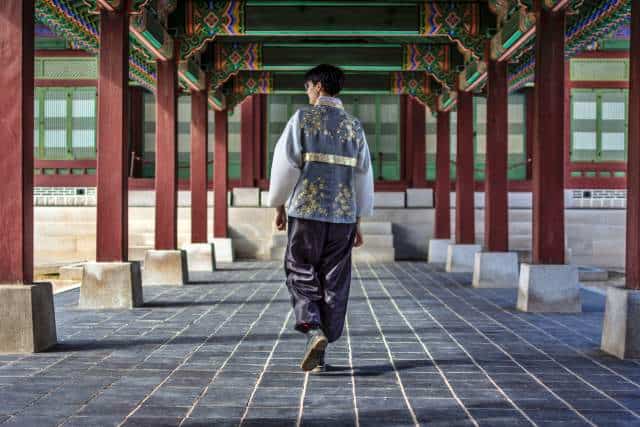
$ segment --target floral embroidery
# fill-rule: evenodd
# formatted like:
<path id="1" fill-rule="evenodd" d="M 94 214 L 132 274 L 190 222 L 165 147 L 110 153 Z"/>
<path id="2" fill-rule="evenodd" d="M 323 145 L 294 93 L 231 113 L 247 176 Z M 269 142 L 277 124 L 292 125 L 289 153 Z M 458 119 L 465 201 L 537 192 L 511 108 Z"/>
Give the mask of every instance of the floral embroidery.
<path id="1" fill-rule="evenodd" d="M 322 108 L 312 108 L 309 110 L 304 112 L 300 123 L 300 127 L 308 134 L 317 134 L 321 132 L 326 133 L 326 116 Z"/>
<path id="2" fill-rule="evenodd" d="M 324 193 L 326 186 L 324 179 L 318 177 L 312 182 L 305 178 L 302 182 L 302 188 L 293 201 L 295 211 L 300 214 L 306 216 L 322 215 L 325 216 L 328 214 L 327 209 L 323 207 L 322 201 L 326 196 Z"/>
<path id="3" fill-rule="evenodd" d="M 343 114 L 340 118 L 336 131 L 336 136 L 338 140 L 342 143 L 347 143 L 351 141 L 357 141 L 359 146 L 362 142 L 362 130 L 360 122 L 356 119 L 347 115 L 348 114 Z"/>
<path id="4" fill-rule="evenodd" d="M 334 202 L 334 210 L 336 215 L 340 217 L 349 217 L 353 214 L 352 207 L 352 199 L 353 195 L 349 187 L 343 184 L 339 184 L 339 188 L 338 193 Z"/>

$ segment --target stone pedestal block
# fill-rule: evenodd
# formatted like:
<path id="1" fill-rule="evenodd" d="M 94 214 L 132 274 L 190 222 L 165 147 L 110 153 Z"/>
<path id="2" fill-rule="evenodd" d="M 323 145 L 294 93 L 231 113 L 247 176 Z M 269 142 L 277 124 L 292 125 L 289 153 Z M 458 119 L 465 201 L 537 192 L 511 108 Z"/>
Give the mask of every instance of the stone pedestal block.
<path id="1" fill-rule="evenodd" d="M 405 208 L 405 192 L 374 192 L 374 208 Z"/>
<path id="2" fill-rule="evenodd" d="M 37 283 L 29 285 L 19 284 L 0 285 L 0 353 L 29 353 L 43 351 L 57 344 L 57 338 L 52 288 L 51 283 Z"/>
<path id="3" fill-rule="evenodd" d="M 232 238 L 215 238 L 210 242 L 214 244 L 215 256 L 215 262 L 229 263 L 234 262 L 234 255 L 232 242 Z"/>
<path id="4" fill-rule="evenodd" d="M 182 250 L 150 250 L 146 253 L 142 278 L 142 282 L 144 286 L 182 286 L 188 281 L 187 272 L 187 259 L 186 252 Z"/>
<path id="5" fill-rule="evenodd" d="M 428 263 L 437 264 L 445 264 L 447 260 L 448 247 L 452 243 L 450 239 L 432 239 L 429 241 L 428 254 Z"/>
<path id="6" fill-rule="evenodd" d="M 472 282 L 474 288 L 518 288 L 518 255 L 514 252 L 478 252 L 475 256 L 473 271 L 473 278 Z"/>
<path id="7" fill-rule="evenodd" d="M 143 305 L 143 297 L 140 268 L 140 262 L 89 262 L 84 265 L 82 281 L 80 291 L 79 308 L 84 309 L 128 309 Z"/>
<path id="8" fill-rule="evenodd" d="M 602 350 L 621 359 L 632 358 L 640 358 L 640 291 L 627 289 L 610 287 L 607 291 L 607 296 L 601 343 Z"/>
<path id="9" fill-rule="evenodd" d="M 579 291 L 578 270 L 575 265 L 542 265 L 522 264 L 520 272 L 517 308 L 522 311 L 532 312 L 575 313 L 581 312 L 581 300 Z"/>
<path id="10" fill-rule="evenodd" d="M 445 270 L 448 272 L 473 272 L 476 252 L 477 253 L 481 251 L 481 246 L 474 244 L 450 244 L 447 249 L 447 254 Z"/>
<path id="11" fill-rule="evenodd" d="M 215 247 L 213 243 L 192 243 L 184 246 L 183 249 L 186 253 L 187 257 L 187 261 L 188 271 L 198 271 L 211 272 L 215 270 Z"/>

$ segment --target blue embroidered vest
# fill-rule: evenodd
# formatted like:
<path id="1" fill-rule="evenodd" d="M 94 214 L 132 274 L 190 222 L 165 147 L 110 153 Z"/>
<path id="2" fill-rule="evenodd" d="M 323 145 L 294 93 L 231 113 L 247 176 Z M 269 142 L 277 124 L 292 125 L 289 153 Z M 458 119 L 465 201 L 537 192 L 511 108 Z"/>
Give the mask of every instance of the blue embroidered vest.
<path id="1" fill-rule="evenodd" d="M 358 155 L 364 140 L 361 122 L 343 109 L 340 101 L 332 98 L 321 98 L 317 104 L 310 108 L 297 111 L 301 134 L 302 162 L 301 175 L 289 200 L 288 215 L 294 217 L 336 223 L 356 223 L 356 203 L 353 185 L 356 165 L 358 164 Z"/>

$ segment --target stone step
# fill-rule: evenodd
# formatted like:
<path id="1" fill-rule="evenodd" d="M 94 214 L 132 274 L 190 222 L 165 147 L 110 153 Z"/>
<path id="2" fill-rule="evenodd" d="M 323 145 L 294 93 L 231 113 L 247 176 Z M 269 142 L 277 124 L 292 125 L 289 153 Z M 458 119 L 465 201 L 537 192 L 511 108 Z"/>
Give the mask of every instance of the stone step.
<path id="1" fill-rule="evenodd" d="M 360 225 L 360 229 L 363 235 L 388 235 L 392 234 L 392 222 L 362 222 Z"/>

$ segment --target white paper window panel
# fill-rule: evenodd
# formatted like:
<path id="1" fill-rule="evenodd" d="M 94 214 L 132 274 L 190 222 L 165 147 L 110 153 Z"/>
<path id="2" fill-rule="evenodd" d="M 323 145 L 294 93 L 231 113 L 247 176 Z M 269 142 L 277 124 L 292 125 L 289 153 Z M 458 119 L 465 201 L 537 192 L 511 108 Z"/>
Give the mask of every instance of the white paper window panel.
<path id="1" fill-rule="evenodd" d="M 283 103 L 274 103 L 276 102 L 270 104 L 269 109 L 269 120 L 273 122 L 274 121 L 285 121 L 288 119 L 287 114 L 287 105 Z"/>
<path id="2" fill-rule="evenodd" d="M 359 108 L 358 115 L 361 122 L 375 122 L 376 117 L 375 116 L 375 104 L 367 103 L 360 103 Z"/>
<path id="3" fill-rule="evenodd" d="M 438 123 L 437 122 L 437 118 L 428 111 L 428 109 L 425 110 L 427 110 L 426 117 L 426 125 Z"/>
<path id="4" fill-rule="evenodd" d="M 215 142 L 215 112 L 210 109 L 208 111 L 208 152 L 213 154 Z"/>
<path id="5" fill-rule="evenodd" d="M 155 152 L 155 134 L 153 133 L 146 133 L 144 136 L 144 151 L 147 152 Z"/>
<path id="6" fill-rule="evenodd" d="M 573 119 L 582 120 L 596 120 L 596 102 L 588 102 L 578 101 L 573 103 Z"/>
<path id="7" fill-rule="evenodd" d="M 486 103 L 482 102 L 484 103 L 478 103 L 476 109 L 475 114 L 476 112 L 476 123 L 486 123 L 487 119 L 487 114 Z"/>
<path id="8" fill-rule="evenodd" d="M 602 120 L 626 120 L 626 110 L 624 102 L 602 102 Z"/>
<path id="9" fill-rule="evenodd" d="M 90 148 L 94 146 L 95 140 L 95 129 L 79 129 L 72 131 L 72 146 L 75 148 Z"/>
<path id="10" fill-rule="evenodd" d="M 511 102 L 508 106 L 508 121 L 511 123 L 524 123 L 524 113 L 525 109 L 523 104 L 511 104 Z"/>
<path id="11" fill-rule="evenodd" d="M 178 133 L 178 152 L 181 153 L 188 153 L 190 150 L 190 134 Z"/>
<path id="12" fill-rule="evenodd" d="M 391 104 L 381 103 L 381 121 L 387 123 L 391 123 L 398 122 L 399 118 L 399 108 L 398 104 Z"/>
<path id="13" fill-rule="evenodd" d="M 596 132 L 573 132 L 573 146 L 574 150 L 595 150 L 597 145 L 596 138 Z"/>
<path id="14" fill-rule="evenodd" d="M 238 124 L 241 120 L 241 111 L 240 106 L 236 106 L 234 109 L 232 114 L 228 116 L 228 122 L 230 123 L 234 122 L 238 122 Z"/>
<path id="15" fill-rule="evenodd" d="M 57 98 L 45 98 L 44 105 L 44 109 L 45 117 L 66 117 L 66 97 L 55 99 Z"/>
<path id="16" fill-rule="evenodd" d="M 191 118 L 191 96 L 182 96 L 178 98 L 178 121 L 183 122 L 190 122 Z"/>
<path id="17" fill-rule="evenodd" d="M 34 132 L 34 145 L 36 148 L 39 144 L 38 145 L 39 124 L 38 125 L 39 117 L 39 102 L 37 98 L 34 98 L 34 128 L 33 126 Z"/>
<path id="18" fill-rule="evenodd" d="M 524 139 L 523 135 L 518 135 L 510 134 L 508 138 L 508 150 L 509 154 L 520 154 L 524 152 Z"/>
<path id="19" fill-rule="evenodd" d="M 72 99 L 72 111 L 73 117 L 95 117 L 95 98 L 89 99 Z"/>
<path id="20" fill-rule="evenodd" d="M 455 126 L 453 125 L 457 125 L 457 113 L 458 112 L 454 111 L 450 113 L 450 120 L 451 128 L 455 130 Z"/>
<path id="21" fill-rule="evenodd" d="M 476 138 L 476 153 L 481 154 L 486 154 L 486 136 L 484 135 L 477 135 Z"/>
<path id="22" fill-rule="evenodd" d="M 149 120 L 150 120 L 155 117 L 156 111 L 155 97 L 152 94 L 146 93 L 144 95 L 144 116 Z"/>
<path id="23" fill-rule="evenodd" d="M 602 132 L 601 137 L 602 151 L 625 151 L 625 133 L 614 133 Z"/>
<path id="24" fill-rule="evenodd" d="M 241 151 L 240 146 L 241 148 L 241 139 L 239 134 L 235 134 L 229 133 L 228 138 L 228 151 L 231 152 L 235 152 L 239 153 Z"/>
<path id="25" fill-rule="evenodd" d="M 67 134 L 66 129 L 45 129 L 44 136 L 44 147 L 66 147 L 66 136 Z"/>
<path id="26" fill-rule="evenodd" d="M 398 153 L 398 139 L 396 135 L 381 135 L 379 139 L 379 143 L 376 148 L 378 152 L 389 153 Z"/>
<path id="27" fill-rule="evenodd" d="M 436 151 L 437 145 L 437 141 L 435 135 L 427 135 L 426 140 L 426 149 L 427 153 L 435 153 Z"/>

